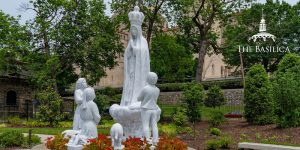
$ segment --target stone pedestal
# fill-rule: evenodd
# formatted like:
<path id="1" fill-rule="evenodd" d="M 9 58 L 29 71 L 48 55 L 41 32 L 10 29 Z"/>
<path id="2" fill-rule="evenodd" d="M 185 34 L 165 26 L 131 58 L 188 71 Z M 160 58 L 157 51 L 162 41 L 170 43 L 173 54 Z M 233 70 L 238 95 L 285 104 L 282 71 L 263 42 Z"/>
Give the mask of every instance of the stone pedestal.
<path id="1" fill-rule="evenodd" d="M 83 148 L 83 146 L 81 145 L 74 145 L 66 144 L 67 148 L 67 150 L 82 150 Z"/>
<path id="2" fill-rule="evenodd" d="M 137 137 L 142 138 L 143 134 L 143 130 L 142 126 L 141 115 L 140 103 L 135 104 L 130 106 L 121 106 L 117 104 L 115 104 L 111 106 L 109 111 L 114 120 L 122 125 L 124 132 L 125 138 L 128 138 L 129 136 L 133 137 Z"/>
<path id="3" fill-rule="evenodd" d="M 123 145 L 119 146 L 121 147 L 114 147 L 114 150 L 122 150 L 126 147 Z"/>

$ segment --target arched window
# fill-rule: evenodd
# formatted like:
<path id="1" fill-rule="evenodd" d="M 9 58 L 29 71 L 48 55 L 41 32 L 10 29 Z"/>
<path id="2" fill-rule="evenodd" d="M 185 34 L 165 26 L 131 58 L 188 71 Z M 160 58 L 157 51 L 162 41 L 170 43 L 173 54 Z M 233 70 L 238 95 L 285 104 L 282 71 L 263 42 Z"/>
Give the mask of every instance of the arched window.
<path id="1" fill-rule="evenodd" d="M 215 68 L 213 63 L 211 67 L 212 71 L 211 69 L 212 72 L 212 75 L 216 74 L 215 73 Z"/>
<path id="2" fill-rule="evenodd" d="M 221 77 L 224 77 L 224 66 L 221 66 Z"/>
<path id="3" fill-rule="evenodd" d="M 17 95 L 15 91 L 9 91 L 7 92 L 6 101 L 6 105 L 17 105 Z"/>

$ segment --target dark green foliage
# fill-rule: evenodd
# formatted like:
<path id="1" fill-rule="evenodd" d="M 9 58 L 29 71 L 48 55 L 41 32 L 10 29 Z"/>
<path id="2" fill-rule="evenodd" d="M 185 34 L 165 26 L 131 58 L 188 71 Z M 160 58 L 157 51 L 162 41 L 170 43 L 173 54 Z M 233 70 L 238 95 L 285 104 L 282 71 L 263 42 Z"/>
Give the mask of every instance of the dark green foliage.
<path id="1" fill-rule="evenodd" d="M 230 149 L 230 146 L 233 142 L 232 138 L 227 136 L 223 137 L 219 140 L 221 150 L 222 149 Z"/>
<path id="2" fill-rule="evenodd" d="M 30 141 L 31 145 L 29 146 L 29 136 L 25 136 L 24 141 L 22 145 L 22 147 L 28 147 L 33 146 L 41 143 L 41 138 L 39 136 L 32 134 L 31 137 L 31 143 Z"/>
<path id="3" fill-rule="evenodd" d="M 218 150 L 216 149 L 220 148 L 220 142 L 216 139 L 211 139 L 213 140 L 208 140 L 205 142 L 206 148 L 206 149 L 211 150 Z"/>
<path id="4" fill-rule="evenodd" d="M 22 119 L 18 116 L 10 116 L 12 117 L 8 117 L 7 120 L 8 123 L 13 126 L 18 126 L 22 125 Z"/>
<path id="5" fill-rule="evenodd" d="M 118 94 L 122 94 L 122 88 L 115 88 L 109 87 L 105 87 L 105 88 L 97 90 L 98 93 L 99 91 L 99 94 L 110 96 L 114 96 Z"/>
<path id="6" fill-rule="evenodd" d="M 26 28 L 26 27 L 19 24 L 17 19 L 8 15 L 7 15 L 0 10 L 0 64 L 0 71 L 1 75 L 18 76 L 22 76 L 26 75 L 25 73 L 26 67 L 24 57 L 28 54 L 29 50 L 29 46 L 30 36 L 29 32 Z"/>
<path id="7" fill-rule="evenodd" d="M 215 127 L 219 126 L 226 121 L 225 116 L 224 118 L 224 113 L 222 111 L 218 110 L 212 110 L 210 113 L 210 115 L 208 119 L 208 121 L 210 125 L 210 126 Z"/>
<path id="8" fill-rule="evenodd" d="M 210 134 L 213 135 L 220 136 L 221 134 L 221 130 L 217 128 L 211 128 L 210 130 Z"/>
<path id="9" fill-rule="evenodd" d="M 222 89 L 218 86 L 213 86 L 211 87 L 210 87 L 206 95 L 206 98 L 204 102 L 205 106 L 209 107 L 213 107 L 213 108 L 217 107 L 221 107 L 220 106 L 225 104 L 225 100 L 224 95 Z"/>
<path id="10" fill-rule="evenodd" d="M 158 35 L 152 39 L 151 46 L 151 70 L 157 73 L 161 80 L 167 81 L 170 82 L 179 81 L 183 81 L 188 77 L 194 76 L 194 71 L 193 65 L 194 63 L 193 56 L 190 50 L 189 50 L 179 43 L 175 37 L 168 35 Z"/>
<path id="11" fill-rule="evenodd" d="M 226 80 L 208 81 L 202 81 L 201 84 L 203 85 L 204 89 L 208 89 L 213 86 L 218 86 L 223 89 L 233 89 L 242 88 L 242 80 L 240 79 L 226 79 Z M 165 92 L 178 91 L 182 91 L 186 88 L 185 87 L 192 85 L 194 83 L 161 83 L 157 86 L 159 87 L 161 91 Z"/>
<path id="12" fill-rule="evenodd" d="M 271 86 L 267 73 L 262 65 L 255 65 L 250 68 L 246 75 L 246 82 L 244 94 L 245 96 L 245 117 L 249 123 L 252 123 L 261 125 L 273 123 L 274 119 L 274 104 L 270 93 L 271 91 Z"/>
<path id="13" fill-rule="evenodd" d="M 61 91 L 76 81 L 78 75 L 75 72 L 75 68 L 80 68 L 80 76 L 87 78 L 90 85 L 95 85 L 98 80 L 106 75 L 105 70 L 106 68 L 111 69 L 116 65 L 117 54 L 122 53 L 122 46 L 120 41 L 119 34 L 116 34 L 117 28 L 116 24 L 107 16 L 104 14 L 105 6 L 102 0 L 94 0 L 88 1 L 84 0 L 70 1 L 36 0 L 38 1 L 30 1 L 31 5 L 36 12 L 35 17 L 28 25 L 32 34 L 31 40 L 32 50 L 30 54 L 26 57 L 32 74 L 32 82 L 39 88 L 44 89 L 51 86 Z"/>
<path id="14" fill-rule="evenodd" d="M 278 118 L 277 117 L 277 122 L 276 122 L 279 127 L 296 127 L 300 125 L 300 57 L 295 54 L 287 54 L 282 60 L 279 65 L 278 69 L 279 70 L 275 72 L 272 82 L 273 87 L 272 92 L 273 97 L 275 101 L 276 107 L 275 112 Z"/>
<path id="15" fill-rule="evenodd" d="M 210 150 L 225 149 L 230 149 L 230 145 L 234 142 L 233 141 L 231 137 L 224 136 L 226 137 L 217 138 L 217 139 L 208 140 L 205 142 L 206 148 L 206 149 Z"/>
<path id="16" fill-rule="evenodd" d="M 93 101 L 97 104 L 99 111 L 99 112 L 101 115 L 106 112 L 109 108 L 110 105 L 109 104 L 111 98 L 110 97 L 106 95 L 102 95 L 97 93 L 96 96 L 95 100 Z"/>
<path id="17" fill-rule="evenodd" d="M 39 120 L 44 122 L 48 122 L 50 126 L 57 126 L 59 121 L 60 121 L 62 116 L 61 113 L 61 108 L 63 100 L 57 92 L 51 88 L 47 88 L 47 89 L 37 94 L 37 97 L 40 103 L 39 109 L 38 112 L 38 116 Z"/>
<path id="18" fill-rule="evenodd" d="M 183 107 L 177 107 L 173 113 L 172 115 L 172 119 L 173 123 L 177 126 L 183 127 L 188 125 L 188 119 L 189 119 L 187 115 L 187 109 Z"/>
<path id="19" fill-rule="evenodd" d="M 18 147 L 22 145 L 25 139 L 23 134 L 20 132 L 18 132 L 14 130 L 12 131 L 6 131 L 0 134 L 0 147 Z"/>
<path id="20" fill-rule="evenodd" d="M 186 88 L 183 93 L 183 99 L 186 106 L 187 111 L 187 115 L 190 121 L 194 123 L 201 120 L 201 111 L 200 106 L 204 105 L 203 104 L 204 97 L 205 95 L 203 87 L 201 84 L 193 84 L 187 87 Z"/>
<path id="21" fill-rule="evenodd" d="M 224 32 L 225 44 L 226 50 L 222 51 L 223 56 L 226 63 L 235 66 L 239 66 L 240 64 L 239 45 L 244 46 L 252 46 L 252 52 L 246 52 L 242 53 L 243 57 L 243 64 L 246 69 L 248 69 L 253 65 L 257 63 L 262 64 L 267 71 L 267 72 L 271 72 L 275 71 L 278 64 L 282 58 L 286 53 L 282 52 L 274 52 L 264 53 L 256 52 L 255 46 L 280 46 L 286 47 L 288 46 L 290 51 L 293 52 L 295 48 L 299 46 L 300 42 L 300 34 L 299 30 L 300 19 L 298 10 L 299 10 L 300 3 L 298 3 L 293 6 L 285 2 L 275 1 L 268 0 L 265 4 L 257 3 L 251 6 L 251 8 L 240 12 L 240 13 L 235 15 L 235 19 L 228 19 L 230 20 L 234 20 L 238 23 L 227 25 Z M 267 29 L 269 33 L 275 34 L 276 38 L 276 42 L 266 40 L 266 42 L 257 40 L 258 41 L 252 43 L 248 41 L 249 35 L 253 35 L 258 32 L 260 19 L 261 19 L 262 9 L 268 13 L 264 13 L 267 25 Z M 287 15 L 286 19 L 281 19 L 286 17 Z"/>
<path id="22" fill-rule="evenodd" d="M 300 66 L 300 60 L 299 55 L 298 55 L 294 53 L 289 53 L 291 54 L 286 54 L 282 59 L 278 65 L 278 68 L 276 72 L 275 73 L 275 74 L 282 73 L 290 71 L 297 72 L 295 73 L 300 72 L 300 70 L 296 70 L 298 69 L 297 66 Z"/>

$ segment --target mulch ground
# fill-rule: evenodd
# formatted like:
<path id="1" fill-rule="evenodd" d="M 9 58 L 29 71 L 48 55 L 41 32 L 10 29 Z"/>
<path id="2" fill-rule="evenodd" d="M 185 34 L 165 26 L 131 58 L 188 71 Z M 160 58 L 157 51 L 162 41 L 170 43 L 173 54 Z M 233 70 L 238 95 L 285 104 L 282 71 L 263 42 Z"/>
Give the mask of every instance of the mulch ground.
<path id="1" fill-rule="evenodd" d="M 300 145 L 300 127 L 296 128 L 292 128 L 282 129 L 276 128 L 276 125 L 267 125 L 261 126 L 248 124 L 245 120 L 241 119 L 237 119 L 233 120 L 229 120 L 225 123 L 218 127 L 222 132 L 222 136 L 228 136 L 232 137 L 234 143 L 230 146 L 233 150 L 237 149 L 237 143 L 243 141 L 258 142 L 260 143 L 264 141 L 267 142 L 272 142 L 290 144 Z M 205 141 L 211 139 L 218 138 L 215 136 L 210 135 L 209 130 L 210 127 L 207 121 L 203 121 L 196 124 L 196 130 L 197 136 L 195 140 L 192 135 L 188 134 L 180 134 L 178 137 L 187 143 L 188 143 L 188 146 L 194 148 L 198 150 L 205 150 Z"/>

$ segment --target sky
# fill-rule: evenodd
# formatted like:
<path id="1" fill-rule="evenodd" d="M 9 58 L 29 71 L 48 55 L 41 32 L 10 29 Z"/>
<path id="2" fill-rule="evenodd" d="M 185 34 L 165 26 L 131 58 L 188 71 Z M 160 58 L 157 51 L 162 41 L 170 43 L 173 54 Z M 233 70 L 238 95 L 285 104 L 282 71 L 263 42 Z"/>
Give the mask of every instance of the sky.
<path id="1" fill-rule="evenodd" d="M 21 24 L 25 24 L 26 20 L 32 19 L 35 15 L 35 13 L 34 12 L 29 10 L 25 11 L 24 10 L 20 10 L 20 6 L 23 4 L 28 4 L 29 2 L 29 0 L 0 0 L 0 10 L 1 10 L 6 13 L 15 17 L 21 15 L 20 22 Z M 105 10 L 106 15 L 111 16 L 110 7 L 109 2 L 110 4 L 111 0 L 104 0 L 104 1 L 106 5 L 106 12 Z M 300 1 L 300 0 L 284 0 L 292 5 L 293 5 Z M 257 0 L 260 2 L 264 3 L 267 0 Z"/>

